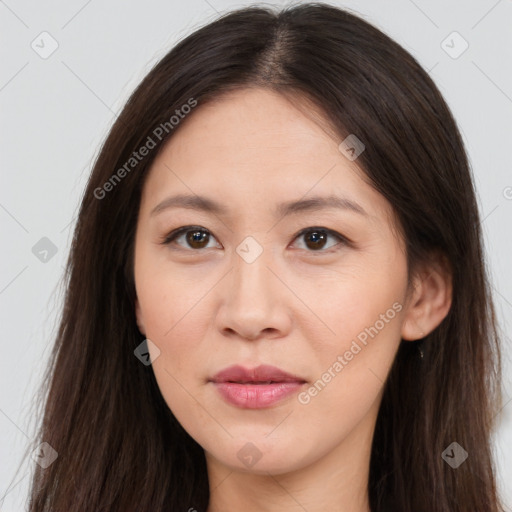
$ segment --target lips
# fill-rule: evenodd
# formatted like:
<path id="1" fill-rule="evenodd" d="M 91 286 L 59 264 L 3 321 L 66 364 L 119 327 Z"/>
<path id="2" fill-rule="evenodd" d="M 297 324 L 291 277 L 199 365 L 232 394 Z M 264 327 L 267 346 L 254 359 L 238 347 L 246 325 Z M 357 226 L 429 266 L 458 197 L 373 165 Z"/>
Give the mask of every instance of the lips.
<path id="1" fill-rule="evenodd" d="M 267 408 L 296 392 L 307 382 L 303 379 L 273 366 L 263 365 L 249 369 L 236 365 L 227 368 L 216 374 L 210 381 L 226 402 L 239 408 L 254 409 Z"/>
<path id="2" fill-rule="evenodd" d="M 274 366 L 266 365 L 261 365 L 252 369 L 248 369 L 239 365 L 235 365 L 227 368 L 217 373 L 211 380 L 216 383 L 227 382 L 246 384 L 264 384 L 288 382 L 298 382 L 302 383 L 306 382 L 305 380 L 282 370 Z"/>

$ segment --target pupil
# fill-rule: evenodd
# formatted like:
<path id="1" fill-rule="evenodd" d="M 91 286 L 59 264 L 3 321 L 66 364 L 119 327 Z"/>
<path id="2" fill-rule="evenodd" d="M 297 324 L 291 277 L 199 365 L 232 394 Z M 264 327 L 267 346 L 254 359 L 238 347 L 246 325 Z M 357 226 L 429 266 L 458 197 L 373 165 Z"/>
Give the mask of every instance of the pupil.
<path id="1" fill-rule="evenodd" d="M 191 246 L 195 247 L 199 246 L 201 249 L 201 242 L 204 242 L 204 239 L 208 237 L 207 233 L 206 232 L 197 230 L 198 231 L 189 231 L 189 242 Z"/>
<path id="2" fill-rule="evenodd" d="M 316 248 L 324 246 L 323 245 L 322 241 L 325 241 L 325 234 L 321 232 L 312 231 L 308 239 L 313 240 L 312 248 Z"/>

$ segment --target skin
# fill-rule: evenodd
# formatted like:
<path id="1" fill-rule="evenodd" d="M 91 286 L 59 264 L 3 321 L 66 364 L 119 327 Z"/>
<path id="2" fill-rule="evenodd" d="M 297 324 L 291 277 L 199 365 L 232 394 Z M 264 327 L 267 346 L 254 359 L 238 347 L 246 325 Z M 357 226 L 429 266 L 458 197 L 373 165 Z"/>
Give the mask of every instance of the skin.
<path id="1" fill-rule="evenodd" d="M 341 139 L 329 135 L 316 120 L 281 95 L 262 89 L 243 89 L 194 109 L 154 162 L 143 189 L 135 241 L 136 316 L 140 331 L 151 341 L 152 368 L 166 403 L 186 430 L 205 450 L 211 494 L 208 512 L 228 510 L 261 511 L 369 511 L 367 490 L 370 447 L 385 379 L 401 340 L 418 339 L 438 326 L 449 310 L 451 299 L 450 277 L 436 261 L 419 268 L 409 289 L 407 283 L 407 267 L 403 240 L 396 234 L 392 205 L 366 182 L 360 169 L 337 149 Z M 208 378 L 233 363 L 251 367 L 271 364 L 305 379 L 306 391 L 331 368 L 331 381 L 304 405 L 295 394 L 267 408 L 256 410 L 242 409 L 225 402 Z M 365 209 L 364 215 L 348 209 L 323 209 L 276 217 L 272 211 L 277 203 L 332 194 L 349 199 Z M 223 215 L 182 208 L 168 208 L 152 215 L 151 211 L 163 200 L 177 193 L 203 195 L 222 203 L 228 210 Z M 333 364 L 346 352 L 364 329 L 374 325 L 395 303 L 400 309 L 361 349 L 338 373 L 332 371 Z M 193 249 L 183 234 L 168 245 L 160 243 L 172 230 L 189 225 L 202 227 L 211 236 Z M 331 236 L 315 250 L 310 232 L 297 237 L 299 230 L 312 227 L 331 229 L 352 241 L 348 245 Z M 235 251 L 247 236 L 254 237 L 263 252 L 250 264 Z M 249 468 L 236 455 L 249 441 L 261 458 Z"/>

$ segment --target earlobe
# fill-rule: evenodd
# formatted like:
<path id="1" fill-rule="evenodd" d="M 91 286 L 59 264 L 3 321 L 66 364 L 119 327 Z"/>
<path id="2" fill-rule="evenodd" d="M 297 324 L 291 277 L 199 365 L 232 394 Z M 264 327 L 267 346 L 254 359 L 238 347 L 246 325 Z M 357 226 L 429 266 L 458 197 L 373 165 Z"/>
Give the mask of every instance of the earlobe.
<path id="1" fill-rule="evenodd" d="M 421 339 L 426 336 L 439 326 L 450 310 L 452 299 L 452 275 L 445 258 L 439 256 L 434 262 L 430 262 L 422 271 L 415 276 L 413 289 L 402 326 L 402 339 L 410 341 Z"/>
<path id="2" fill-rule="evenodd" d="M 135 310 L 136 320 L 138 327 L 139 331 L 145 336 L 146 335 L 145 330 L 144 322 L 143 321 L 143 317 L 138 298 L 136 298 L 135 301 Z"/>

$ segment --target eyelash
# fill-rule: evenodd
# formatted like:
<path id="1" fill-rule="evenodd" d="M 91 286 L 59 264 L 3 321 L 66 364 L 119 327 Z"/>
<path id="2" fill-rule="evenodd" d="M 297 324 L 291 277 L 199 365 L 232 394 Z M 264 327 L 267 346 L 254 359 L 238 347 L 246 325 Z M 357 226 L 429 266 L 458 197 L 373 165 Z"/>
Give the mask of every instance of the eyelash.
<path id="1" fill-rule="evenodd" d="M 348 246 L 352 246 L 352 242 L 347 238 L 335 231 L 327 228 L 313 226 L 313 227 L 304 228 L 293 237 L 294 240 L 308 233 L 317 232 L 336 238 L 339 242 L 336 244 L 325 250 L 321 249 L 317 250 L 304 249 L 308 252 L 315 254 L 329 254 L 340 249 L 340 245 Z M 165 236 L 160 243 L 163 245 L 169 245 L 181 235 L 191 231 L 198 231 L 209 234 L 215 238 L 213 234 L 208 229 L 198 226 L 189 225 L 178 228 L 174 230 Z M 206 248 L 197 249 L 191 248 L 180 248 L 180 250 L 199 252 L 205 250 Z"/>

